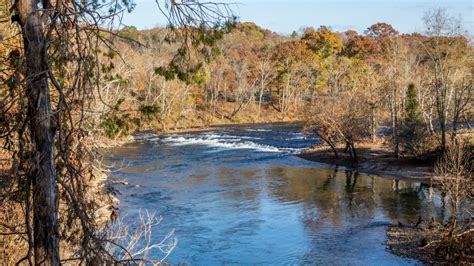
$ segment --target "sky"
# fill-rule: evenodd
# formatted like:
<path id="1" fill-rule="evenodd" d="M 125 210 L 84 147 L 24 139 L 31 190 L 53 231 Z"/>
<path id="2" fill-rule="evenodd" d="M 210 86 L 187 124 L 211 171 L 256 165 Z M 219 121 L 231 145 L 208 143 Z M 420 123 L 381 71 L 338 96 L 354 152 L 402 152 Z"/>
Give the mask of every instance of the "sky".
<path id="1" fill-rule="evenodd" d="M 214 0 L 218 2 L 237 3 L 230 6 L 242 22 L 253 22 L 262 27 L 283 34 L 289 34 L 295 30 L 297 31 L 303 27 L 312 26 L 316 28 L 322 25 L 326 25 L 337 31 L 355 30 L 361 33 L 369 26 L 378 22 L 385 22 L 390 24 L 401 33 L 422 32 L 423 28 L 422 17 L 426 11 L 437 8 L 445 8 L 451 16 L 459 16 L 465 29 L 474 34 L 474 0 L 340 0 L 234 0 Z M 162 14 L 160 13 L 154 0 L 135 0 L 136 7 L 133 12 L 124 16 L 123 23 L 127 25 L 133 25 L 141 29 L 145 29 L 165 25 L 166 21 Z"/>

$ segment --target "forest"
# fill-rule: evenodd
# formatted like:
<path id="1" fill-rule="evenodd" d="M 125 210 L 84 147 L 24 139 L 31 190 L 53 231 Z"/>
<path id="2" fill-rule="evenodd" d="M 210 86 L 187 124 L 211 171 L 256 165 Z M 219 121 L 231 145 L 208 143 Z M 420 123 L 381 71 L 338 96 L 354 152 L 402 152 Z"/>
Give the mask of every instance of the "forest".
<path id="1" fill-rule="evenodd" d="M 253 23 L 239 23 L 212 47 L 210 58 L 194 66 L 191 73 L 180 73 L 175 66 L 169 66 L 177 47 L 165 44 L 167 34 L 165 29 L 138 31 L 133 26 L 122 29 L 117 33 L 135 41 L 120 40 L 116 47 L 121 51 L 120 58 L 114 56 L 115 51 L 104 51 L 102 56 L 113 59 L 101 66 L 104 73 L 100 92 L 101 99 L 90 112 L 97 114 L 97 119 L 91 126 L 94 132 L 111 138 L 127 134 L 132 130 L 157 129 L 163 130 L 228 123 L 300 120 L 308 121 L 319 118 L 340 120 L 341 123 L 356 124 L 352 122 L 344 122 L 344 116 L 359 122 L 360 127 L 371 130 L 366 132 L 354 132 L 362 138 L 369 137 L 373 140 L 382 126 L 390 127 L 393 132 L 402 131 L 404 117 L 409 117 L 428 133 L 440 129 L 442 146 L 446 141 L 446 132 L 450 127 L 455 131 L 469 124 L 472 119 L 469 106 L 472 82 L 472 48 L 461 32 L 455 32 L 456 25 L 435 25 L 443 14 L 439 13 L 426 18 L 427 27 L 441 28 L 426 35 L 420 34 L 401 35 L 387 23 L 378 23 L 371 26 L 362 34 L 352 31 L 341 33 L 332 31 L 327 27 L 307 28 L 290 36 L 282 36 L 259 27 Z M 342 116 L 337 118 L 322 114 L 323 110 Z M 347 107 L 355 107 L 347 114 L 341 113 Z M 339 112 L 331 112 L 325 107 L 338 108 Z M 432 88 L 433 83 L 443 83 L 438 87 Z"/>
<path id="2" fill-rule="evenodd" d="M 389 24 L 382 22 L 368 25 L 364 32 L 349 31 L 339 32 L 327 26 L 301 28 L 290 35 L 279 34 L 250 22 L 239 22 L 227 7 L 217 4 L 196 4 L 186 1 L 176 6 L 173 0 L 162 6 L 170 21 L 169 27 L 142 30 L 132 26 L 108 29 L 106 25 L 118 14 L 134 7 L 128 2 L 51 1 L 42 0 L 39 8 L 34 0 L 0 1 L 0 260 L 2 264 L 57 265 L 68 262 L 92 265 L 114 263 L 147 263 L 148 246 L 137 244 L 153 221 L 142 216 L 142 232 L 128 231 L 115 223 L 118 203 L 114 189 L 108 185 L 102 150 L 129 142 L 138 131 L 164 134 L 221 125 L 280 122 L 302 122 L 304 132 L 321 140 L 310 152 L 352 166 L 367 159 L 371 149 L 381 149 L 395 159 L 418 161 L 429 166 L 441 189 L 449 194 L 453 212 L 446 229 L 436 226 L 436 232 L 448 232 L 440 241 L 431 230 L 428 239 L 436 238 L 427 245 L 444 248 L 445 260 L 472 259 L 472 204 L 473 187 L 472 146 L 474 51 L 472 36 L 467 35 L 458 19 L 443 9 L 427 11 L 423 19 L 425 30 L 419 33 L 402 34 Z"/>

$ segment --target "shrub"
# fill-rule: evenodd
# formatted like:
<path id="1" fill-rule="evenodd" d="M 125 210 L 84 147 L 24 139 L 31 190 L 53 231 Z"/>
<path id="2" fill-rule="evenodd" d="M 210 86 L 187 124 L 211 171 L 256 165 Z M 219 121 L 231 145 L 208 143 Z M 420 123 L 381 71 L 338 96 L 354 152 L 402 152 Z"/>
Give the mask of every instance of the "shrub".
<path id="1" fill-rule="evenodd" d="M 110 138 L 114 138 L 121 135 L 125 135 L 129 132 L 129 128 L 126 122 L 122 119 L 115 115 L 109 114 L 104 117 L 101 126 L 104 131 L 105 135 Z"/>
<path id="2" fill-rule="evenodd" d="M 158 105 L 141 105 L 139 108 L 140 113 L 146 117 L 149 120 L 154 116 L 160 113 L 161 109 Z"/>

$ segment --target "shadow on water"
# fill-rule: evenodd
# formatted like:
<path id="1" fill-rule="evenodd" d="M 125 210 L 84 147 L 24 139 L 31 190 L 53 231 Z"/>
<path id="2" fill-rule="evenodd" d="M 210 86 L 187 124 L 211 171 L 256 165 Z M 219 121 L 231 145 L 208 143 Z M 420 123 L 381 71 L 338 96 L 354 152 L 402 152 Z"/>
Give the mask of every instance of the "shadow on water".
<path id="1" fill-rule="evenodd" d="M 306 137 L 299 132 L 300 126 L 279 124 L 236 127 L 223 127 L 213 132 L 186 134 L 166 136 L 152 141 L 143 141 L 110 150 L 107 156 L 107 164 L 126 162 L 125 167 L 114 172 L 113 177 L 128 180 L 129 186 L 119 186 L 122 213 L 129 213 L 131 218 L 140 208 L 154 211 L 164 218 L 160 232 L 153 237 L 158 241 L 173 227 L 179 244 L 169 259 L 174 263 L 185 261 L 193 265 L 232 264 L 378 264 L 382 261 L 386 264 L 415 264 L 415 261 L 395 256 L 388 252 L 384 245 L 386 225 L 399 222 L 415 222 L 419 216 L 428 219 L 433 216 L 443 217 L 442 197 L 435 192 L 431 198 L 429 188 L 423 184 L 382 178 L 358 173 L 303 160 L 292 153 L 319 140 Z"/>

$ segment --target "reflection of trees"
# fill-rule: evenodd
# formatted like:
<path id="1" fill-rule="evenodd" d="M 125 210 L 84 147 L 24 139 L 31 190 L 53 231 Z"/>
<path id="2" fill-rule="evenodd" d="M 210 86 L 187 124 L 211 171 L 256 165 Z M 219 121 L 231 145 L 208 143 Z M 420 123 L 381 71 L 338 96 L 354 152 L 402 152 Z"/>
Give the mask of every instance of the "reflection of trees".
<path id="1" fill-rule="evenodd" d="M 346 197 L 348 201 L 348 209 L 352 212 L 354 211 L 353 206 L 354 192 L 355 186 L 357 182 L 357 177 L 358 173 L 355 173 L 351 171 L 347 171 L 345 172 L 346 176 L 346 182 L 345 187 Z"/>
<path id="2" fill-rule="evenodd" d="M 347 208 L 348 212 L 347 215 L 350 215 L 353 219 L 357 219 L 372 218 L 374 215 L 374 211 L 376 207 L 375 186 L 374 178 L 366 176 L 361 176 L 358 172 L 346 171 L 345 174 L 346 178 L 345 185 L 345 193 L 347 201 Z"/>
<path id="3" fill-rule="evenodd" d="M 345 172 L 339 172 L 337 167 L 332 169 L 293 168 L 272 168 L 267 173 L 279 181 L 272 182 L 268 189 L 268 194 L 277 200 L 283 202 L 302 202 L 303 206 L 303 221 L 307 227 L 317 231 L 319 227 L 324 227 L 324 225 L 339 225 L 345 221 L 345 217 L 350 211 L 347 207 L 347 199 L 344 198 L 344 192 L 346 188 L 342 176 Z M 357 175 L 354 184 L 355 185 L 357 179 Z"/>
<path id="4" fill-rule="evenodd" d="M 303 219 L 306 224 L 320 224 L 321 220 L 332 224 L 341 221 L 340 215 L 341 211 L 338 189 L 336 189 L 334 179 L 337 174 L 337 168 L 333 169 L 324 169 L 302 168 L 292 167 L 294 168 L 273 168 L 268 170 L 267 175 L 272 177 L 275 181 L 270 182 L 267 189 L 269 196 L 281 202 L 287 203 L 290 202 L 302 202 L 303 206 Z"/>
<path id="5" fill-rule="evenodd" d="M 415 221 L 423 211 L 431 214 L 433 209 L 425 208 L 429 201 L 425 200 L 427 187 L 417 184 L 400 181 L 394 182 L 390 179 L 371 176 L 349 171 L 341 171 L 337 168 L 329 169 L 321 169 L 299 168 L 274 168 L 267 171 L 266 176 L 271 176 L 272 180 L 267 188 L 268 195 L 274 199 L 285 204 L 297 202 L 301 204 L 302 208 L 301 221 L 311 241 L 310 248 L 302 259 L 312 258 L 308 261 L 313 261 L 315 256 L 322 252 L 333 252 L 335 248 L 341 248 L 334 246 L 340 244 L 340 232 L 346 232 L 348 228 L 356 228 L 360 225 L 366 226 L 373 222 L 381 222 L 387 219 L 392 222 L 399 221 Z"/>
<path id="6" fill-rule="evenodd" d="M 267 189 L 270 196 L 278 201 L 286 203 L 291 202 L 302 202 L 303 210 L 302 219 L 306 227 L 314 231 L 319 231 L 328 225 L 337 226 L 354 223 L 363 220 L 371 220 L 375 217 L 387 217 L 393 221 L 414 221 L 426 209 L 422 208 L 427 204 L 426 196 L 427 186 L 401 181 L 394 182 L 388 179 L 364 175 L 349 171 L 338 171 L 338 168 L 329 169 L 293 168 L 273 168 L 268 170 L 266 175 L 271 176 L 275 181 L 269 182 Z M 433 208 L 427 208 L 431 214 Z"/>
<path id="7" fill-rule="evenodd" d="M 394 221 L 406 221 L 413 222 L 420 216 L 428 216 L 432 215 L 432 209 L 423 208 L 430 202 L 427 199 L 426 195 L 428 187 L 422 184 L 411 183 L 398 180 L 393 180 L 392 183 L 391 190 L 380 193 L 380 203 L 388 218 Z"/>
<path id="8" fill-rule="evenodd" d="M 237 210 L 241 210 L 243 206 L 248 210 L 255 211 L 259 209 L 259 199 L 258 199 L 260 191 L 257 186 L 258 178 L 257 170 L 251 169 L 236 170 L 231 168 L 218 168 L 215 173 L 212 174 L 213 179 L 217 184 L 219 188 L 226 188 L 226 192 L 222 194 L 223 199 L 226 200 L 226 204 L 231 204 L 231 207 Z M 249 201 L 252 204 L 244 204 Z"/>

